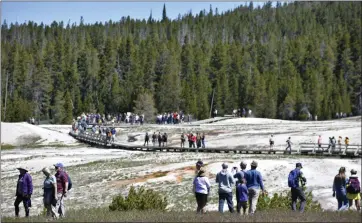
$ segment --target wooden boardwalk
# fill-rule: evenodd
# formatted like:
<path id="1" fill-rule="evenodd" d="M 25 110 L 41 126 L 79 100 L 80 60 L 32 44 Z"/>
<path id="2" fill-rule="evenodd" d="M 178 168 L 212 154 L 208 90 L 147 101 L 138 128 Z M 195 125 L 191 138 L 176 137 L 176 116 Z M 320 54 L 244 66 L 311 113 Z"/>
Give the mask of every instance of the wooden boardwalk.
<path id="1" fill-rule="evenodd" d="M 270 151 L 269 149 L 265 149 L 257 150 L 244 148 L 240 146 L 230 147 L 225 146 L 225 147 L 200 148 L 174 147 L 169 147 L 148 146 L 132 145 L 106 141 L 106 136 L 104 135 L 89 133 L 90 132 L 76 134 L 71 131 L 69 135 L 82 142 L 89 145 L 98 147 L 138 151 L 147 151 L 174 152 L 194 152 L 217 153 L 229 153 L 252 154 L 267 154 L 290 155 L 308 155 L 313 156 L 336 157 L 342 157 L 355 158 L 362 157 L 361 145 L 349 145 L 346 150 L 343 144 L 340 151 L 338 144 L 334 150 L 326 151 L 328 147 L 328 144 L 322 144 L 322 149 L 318 151 L 318 146 L 313 143 L 303 143 L 299 145 L 299 149 L 293 149 L 290 154 L 285 152 L 284 150 L 276 150 Z"/>

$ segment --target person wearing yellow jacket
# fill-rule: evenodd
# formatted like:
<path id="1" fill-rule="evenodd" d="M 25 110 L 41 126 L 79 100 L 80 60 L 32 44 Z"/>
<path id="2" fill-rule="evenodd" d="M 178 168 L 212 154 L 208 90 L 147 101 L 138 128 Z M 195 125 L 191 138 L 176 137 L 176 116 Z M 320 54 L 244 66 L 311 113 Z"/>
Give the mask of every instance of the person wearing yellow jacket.
<path id="1" fill-rule="evenodd" d="M 349 144 L 349 138 L 347 137 L 345 137 L 345 149 L 344 153 L 345 155 Z"/>
<path id="2" fill-rule="evenodd" d="M 360 182 L 357 175 L 357 171 L 353 169 L 349 172 L 351 172 L 351 175 L 346 186 L 347 196 L 348 201 L 349 199 L 349 206 L 350 208 L 353 204 L 353 201 L 355 201 L 355 204 L 358 211 L 360 211 L 361 207 L 360 206 L 361 194 L 360 196 L 361 191 Z"/>

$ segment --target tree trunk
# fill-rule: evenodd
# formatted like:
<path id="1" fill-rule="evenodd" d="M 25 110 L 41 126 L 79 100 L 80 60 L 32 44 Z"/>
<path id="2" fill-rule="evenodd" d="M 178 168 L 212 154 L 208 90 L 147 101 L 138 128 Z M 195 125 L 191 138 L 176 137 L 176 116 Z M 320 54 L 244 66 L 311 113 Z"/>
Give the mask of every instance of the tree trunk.
<path id="1" fill-rule="evenodd" d="M 8 91 L 8 81 L 9 73 L 7 73 L 6 78 L 5 94 L 5 98 L 4 111 L 4 116 L 3 120 L 5 120 L 6 116 L 7 99 Z"/>

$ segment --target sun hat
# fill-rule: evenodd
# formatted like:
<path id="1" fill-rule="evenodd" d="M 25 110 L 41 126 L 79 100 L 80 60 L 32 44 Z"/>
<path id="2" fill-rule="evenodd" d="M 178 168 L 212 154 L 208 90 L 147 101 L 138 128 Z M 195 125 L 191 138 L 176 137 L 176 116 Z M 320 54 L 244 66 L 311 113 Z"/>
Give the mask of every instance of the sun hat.
<path id="1" fill-rule="evenodd" d="M 251 164 L 251 166 L 256 167 L 258 166 L 258 162 L 253 160 Z"/>
<path id="2" fill-rule="evenodd" d="M 42 169 L 42 172 L 48 175 L 50 175 L 50 171 L 49 168 L 46 167 Z"/>
<path id="3" fill-rule="evenodd" d="M 29 168 L 23 167 L 19 167 L 16 169 L 21 170 L 25 170 L 27 172 L 29 171 L 27 169 Z"/>

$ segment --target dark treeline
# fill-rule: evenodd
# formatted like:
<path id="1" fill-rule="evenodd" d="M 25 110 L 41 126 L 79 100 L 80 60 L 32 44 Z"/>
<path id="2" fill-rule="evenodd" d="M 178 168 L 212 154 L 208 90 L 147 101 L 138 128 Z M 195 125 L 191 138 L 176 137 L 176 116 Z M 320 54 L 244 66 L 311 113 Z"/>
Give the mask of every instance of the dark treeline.
<path id="1" fill-rule="evenodd" d="M 105 23 L 85 24 L 82 18 L 78 24 L 66 24 L 54 22 L 49 26 L 32 22 L 21 24 L 2 24 L 2 56 L 1 60 L 2 121 L 25 121 L 31 116 L 42 119 L 52 119 L 54 123 L 70 123 L 73 116 L 86 112 L 113 113 L 138 111 L 151 106 L 161 112 L 177 111 L 181 110 L 193 114 L 200 119 L 209 117 L 212 93 L 215 89 L 214 104 L 220 114 L 231 114 L 234 108 L 250 107 L 257 117 L 300 119 L 306 110 L 320 119 L 332 119 L 336 112 L 358 113 L 358 96 L 361 84 L 361 2 L 296 2 L 288 5 L 279 3 L 273 8 L 269 2 L 261 8 L 253 9 L 252 3 L 221 14 L 215 9 L 205 10 L 194 16 L 190 13 L 170 21 L 164 7 L 162 21 L 156 21 L 150 16 L 148 20 L 135 20 L 125 16 L 119 21 L 110 21 Z"/>

